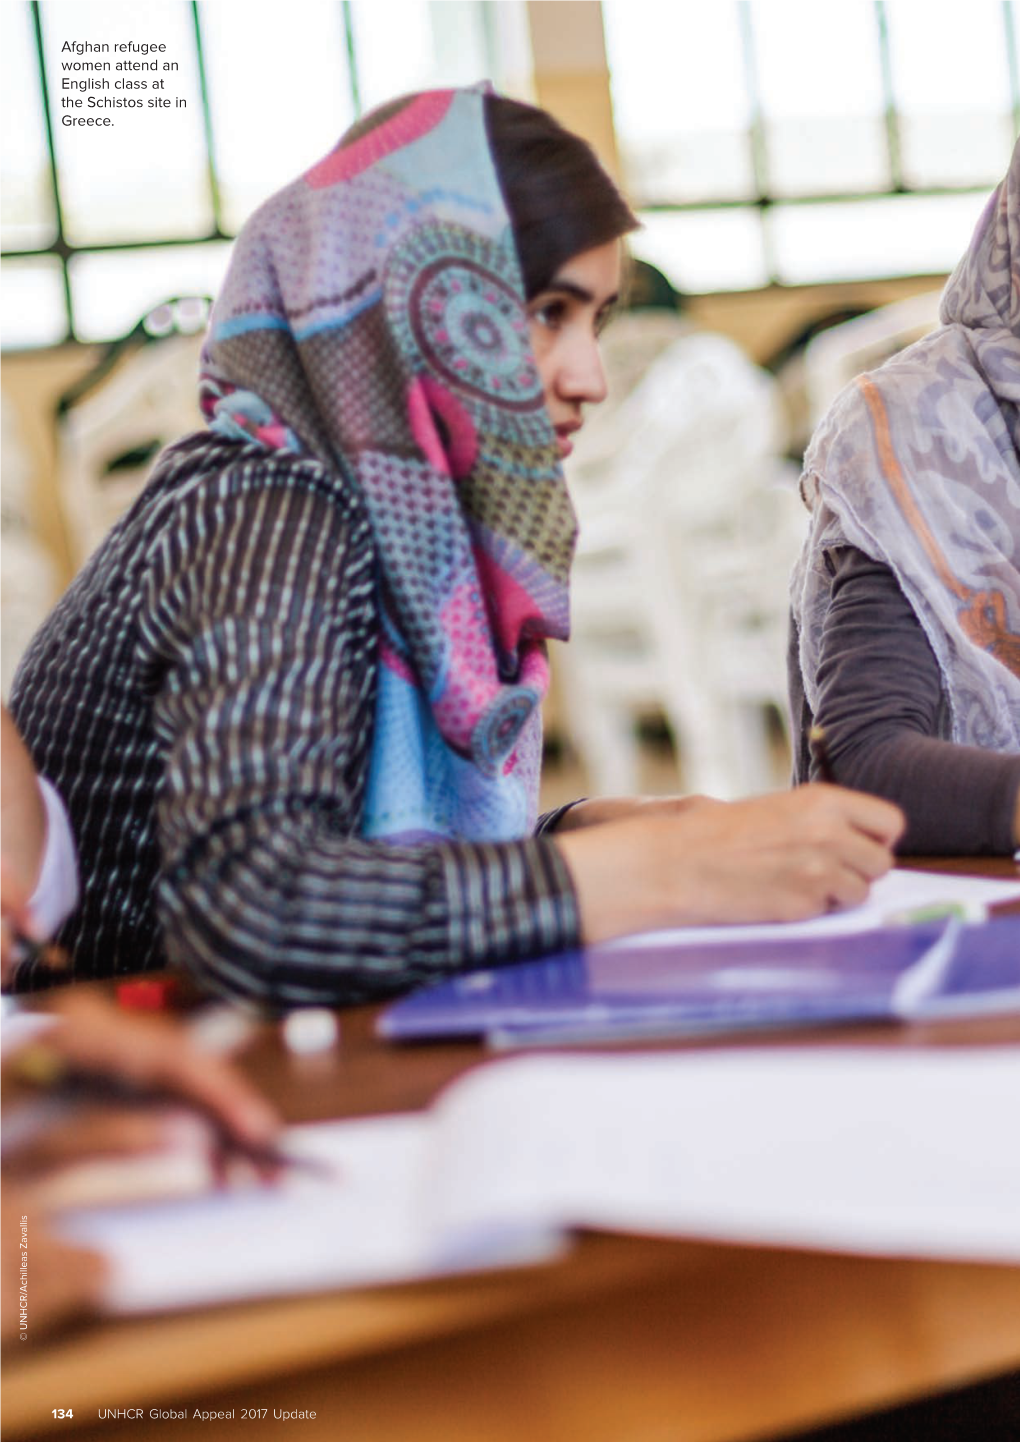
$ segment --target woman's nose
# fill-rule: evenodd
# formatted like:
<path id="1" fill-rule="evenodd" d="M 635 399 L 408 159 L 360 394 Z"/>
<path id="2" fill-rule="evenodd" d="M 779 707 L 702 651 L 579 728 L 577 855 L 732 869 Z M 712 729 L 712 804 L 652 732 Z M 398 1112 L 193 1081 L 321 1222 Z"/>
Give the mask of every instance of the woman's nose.
<path id="1" fill-rule="evenodd" d="M 599 345 L 594 337 L 580 339 L 572 346 L 561 371 L 560 382 L 560 392 L 565 399 L 592 404 L 597 404 L 606 398 L 607 384 Z"/>

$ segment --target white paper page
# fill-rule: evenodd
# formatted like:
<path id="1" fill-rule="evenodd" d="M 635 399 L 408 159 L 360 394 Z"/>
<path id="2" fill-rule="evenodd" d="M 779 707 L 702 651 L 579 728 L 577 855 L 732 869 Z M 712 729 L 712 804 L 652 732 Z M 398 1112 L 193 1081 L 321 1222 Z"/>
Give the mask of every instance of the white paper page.
<path id="1" fill-rule="evenodd" d="M 287 1148 L 330 1160 L 339 1174 L 328 1182 L 295 1173 L 277 1188 L 230 1192 L 166 1204 L 64 1213 L 61 1232 L 104 1253 L 113 1265 L 107 1305 L 116 1312 L 138 1312 L 421 1277 L 474 1265 L 540 1260 L 552 1255 L 563 1231 L 570 1225 L 866 1252 L 1020 1261 L 1020 1151 L 1015 1142 L 1020 1092 L 1020 1048 L 905 1053 L 833 1050 L 718 1053 L 706 1056 L 526 1058 L 481 1067 L 454 1085 L 433 1113 L 292 1128 Z"/>
<path id="2" fill-rule="evenodd" d="M 847 935 L 898 923 L 905 913 L 955 904 L 966 908 L 967 919 L 982 920 L 984 909 L 999 903 L 1020 900 L 1020 881 L 918 871 L 896 868 L 873 884 L 868 899 L 860 906 L 800 922 L 670 929 L 625 937 L 606 944 L 604 950 L 624 946 L 679 946 L 728 941 L 775 940 Z"/>
<path id="3" fill-rule="evenodd" d="M 290 1128 L 283 1142 L 289 1152 L 323 1159 L 336 1168 L 336 1178 L 325 1180 L 295 1170 L 277 1185 L 223 1191 L 174 1202 L 64 1213 L 61 1234 L 101 1251 L 111 1262 L 112 1277 L 106 1300 L 110 1311 L 144 1311 L 378 1281 L 416 1274 L 427 1267 L 427 1247 L 414 1202 L 429 1123 L 426 1115 L 400 1116 Z"/>
<path id="4" fill-rule="evenodd" d="M 869 1253 L 1020 1262 L 1020 1047 L 904 1052 L 834 1049 L 747 1051 L 699 1056 L 526 1058 L 492 1063 L 454 1085 L 441 1103 L 433 1162 L 445 1176 L 443 1223 L 449 1234 L 467 1237 L 481 1221 L 488 1235 L 551 1221 L 633 1231 Z"/>
<path id="5" fill-rule="evenodd" d="M 58 1018 L 50 1014 L 22 1009 L 12 998 L 4 997 L 2 1001 L 11 1003 L 10 1007 L 4 1010 L 0 1027 L 0 1053 L 7 1056 L 54 1026 Z"/>
<path id="6" fill-rule="evenodd" d="M 325 1180 L 296 1170 L 274 1186 L 228 1190 L 171 1202 L 67 1211 L 60 1218 L 61 1235 L 102 1252 L 112 1267 L 105 1301 L 106 1311 L 136 1313 L 235 1301 L 255 1297 L 410 1280 L 478 1266 L 541 1262 L 561 1252 L 565 1235 L 539 1224 L 470 1250 L 447 1247 L 433 1229 L 429 1178 L 433 1171 L 427 1159 L 432 1121 L 428 1112 L 294 1127 L 287 1130 L 283 1145 L 290 1154 L 324 1159 L 336 1172 Z"/>

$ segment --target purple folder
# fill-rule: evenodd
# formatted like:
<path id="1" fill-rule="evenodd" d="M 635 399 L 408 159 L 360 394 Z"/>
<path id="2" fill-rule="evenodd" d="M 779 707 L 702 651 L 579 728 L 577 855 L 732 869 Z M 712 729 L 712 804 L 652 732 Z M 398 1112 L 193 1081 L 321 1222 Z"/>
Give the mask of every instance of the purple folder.
<path id="1" fill-rule="evenodd" d="M 877 930 L 840 937 L 688 945 L 624 944 L 566 952 L 545 959 L 463 974 L 412 994 L 387 1008 L 378 1021 L 379 1034 L 395 1040 L 482 1035 L 501 1045 L 550 1044 L 720 1032 L 855 1021 L 916 1019 L 1020 1010 L 1020 917 L 1011 916 L 968 927 L 958 921 Z"/>

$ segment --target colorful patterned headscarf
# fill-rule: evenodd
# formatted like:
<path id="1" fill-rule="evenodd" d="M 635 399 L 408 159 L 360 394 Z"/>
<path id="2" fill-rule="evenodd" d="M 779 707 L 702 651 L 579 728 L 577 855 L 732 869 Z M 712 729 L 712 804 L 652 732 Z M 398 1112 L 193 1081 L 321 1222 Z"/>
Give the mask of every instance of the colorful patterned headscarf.
<path id="1" fill-rule="evenodd" d="M 487 137 L 482 89 L 421 93 L 376 127 L 345 143 L 262 206 L 241 230 L 213 315 L 203 356 L 201 398 L 210 426 L 217 431 L 319 458 L 364 499 L 374 534 L 382 628 L 376 725 L 362 834 L 403 840 L 432 836 L 506 840 L 526 834 L 535 822 L 541 741 L 540 703 L 549 682 L 544 638 L 568 636 L 568 582 L 577 529 L 530 341 L 520 268 Z"/>
<path id="2" fill-rule="evenodd" d="M 808 703 L 816 709 L 820 638 L 830 590 L 823 552 L 848 543 L 892 568 L 937 656 L 950 711 L 951 739 L 1007 753 L 1020 749 L 1020 141 L 1006 177 L 989 200 L 968 250 L 947 283 L 941 302 L 941 327 L 841 392 L 806 453 L 802 489 L 813 514 L 810 534 L 792 581 L 793 610 L 800 627 L 801 665 Z"/>

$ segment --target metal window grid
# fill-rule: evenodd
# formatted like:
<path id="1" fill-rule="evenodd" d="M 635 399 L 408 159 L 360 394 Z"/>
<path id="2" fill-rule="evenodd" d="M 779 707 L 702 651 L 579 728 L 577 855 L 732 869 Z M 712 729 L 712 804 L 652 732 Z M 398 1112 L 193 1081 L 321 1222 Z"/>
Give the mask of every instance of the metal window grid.
<path id="1" fill-rule="evenodd" d="M 874 190 L 823 192 L 777 197 L 770 192 L 767 122 L 760 95 L 753 21 L 749 0 L 741 0 L 738 6 L 743 64 L 751 111 L 748 138 L 756 193 L 747 197 L 642 203 L 641 209 L 655 214 L 720 210 L 756 210 L 762 219 L 774 205 L 795 206 L 823 203 L 851 203 L 898 195 L 939 196 L 980 193 L 985 187 L 969 185 L 914 187 L 904 181 L 900 141 L 900 119 L 891 67 L 886 0 L 873 0 L 884 95 L 884 126 L 891 184 Z M 60 261 L 67 319 L 66 342 L 77 341 L 68 263 L 77 255 L 229 241 L 234 236 L 224 228 L 216 156 L 216 141 L 204 53 L 199 0 L 185 0 L 191 13 L 207 161 L 207 181 L 214 225 L 205 235 L 175 236 L 139 241 L 71 245 L 65 234 L 59 170 L 55 152 L 52 111 L 44 61 L 44 27 L 39 0 L 28 0 L 31 13 L 47 145 L 49 181 L 56 232 L 48 246 L 2 251 L 2 259 L 55 257 Z M 1020 70 L 1017 65 L 1015 0 L 1001 0 L 1001 15 L 1014 130 L 1020 131 Z M 356 117 L 362 112 L 351 0 L 339 0 L 347 52 L 352 108 Z M 770 287 L 784 288 L 770 245 L 770 229 L 763 224 L 763 245 Z"/>
<path id="2" fill-rule="evenodd" d="M 53 116 L 44 57 L 44 23 L 39 0 L 29 0 L 47 146 L 49 183 L 56 233 L 48 245 L 1 252 L 3 260 L 55 257 L 60 261 L 67 321 L 64 343 L 77 341 L 69 265 L 75 256 L 111 252 L 128 252 L 184 245 L 191 246 L 232 240 L 235 235 L 224 227 L 209 83 L 205 60 L 199 0 L 186 0 L 191 16 L 206 155 L 206 178 L 213 222 L 212 227 L 204 234 L 119 242 L 115 241 L 77 246 L 68 241 L 65 229 L 59 169 L 55 150 Z M 339 0 L 348 59 L 350 95 L 355 117 L 361 114 L 351 0 Z"/>

